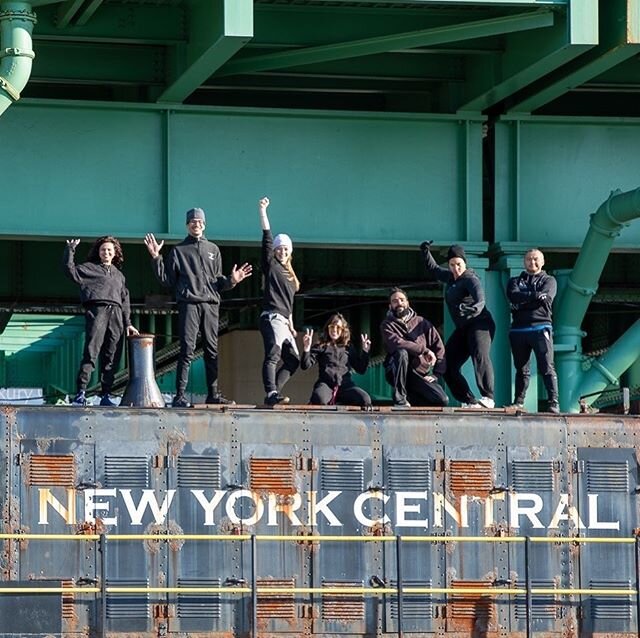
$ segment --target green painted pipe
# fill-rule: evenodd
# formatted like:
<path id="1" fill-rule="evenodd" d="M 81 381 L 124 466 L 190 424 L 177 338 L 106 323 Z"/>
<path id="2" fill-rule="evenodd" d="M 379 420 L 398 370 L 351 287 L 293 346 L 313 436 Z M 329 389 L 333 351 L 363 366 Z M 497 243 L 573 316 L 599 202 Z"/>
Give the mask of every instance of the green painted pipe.
<path id="1" fill-rule="evenodd" d="M 592 362 L 592 366 L 581 375 L 580 381 L 576 388 L 572 397 L 572 403 L 577 404 L 584 395 L 584 401 L 588 406 L 597 399 L 599 393 L 612 384 L 618 384 L 619 377 L 637 361 L 640 348 L 640 320 L 638 320 L 600 357 Z"/>
<path id="2" fill-rule="evenodd" d="M 36 15 L 32 12 L 30 4 L 23 2 L 7 2 L 0 5 L 0 115 L 12 104 L 20 98 L 20 94 L 29 79 L 35 54 L 32 49 L 32 40 L 31 36 L 36 19 Z"/>
<path id="3" fill-rule="evenodd" d="M 575 265 L 569 276 L 558 304 L 554 324 L 554 340 L 557 346 L 556 365 L 559 378 L 560 405 L 563 411 L 579 411 L 578 397 L 588 393 L 582 386 L 584 381 L 581 367 L 582 359 L 582 340 L 583 334 L 580 328 L 590 302 L 597 289 L 598 282 L 614 242 L 623 227 L 632 220 L 640 216 L 640 188 L 624 193 L 615 190 L 591 217 L 590 226 Z M 631 363 L 639 355 L 637 349 Z M 611 382 L 607 381 L 604 387 Z"/>

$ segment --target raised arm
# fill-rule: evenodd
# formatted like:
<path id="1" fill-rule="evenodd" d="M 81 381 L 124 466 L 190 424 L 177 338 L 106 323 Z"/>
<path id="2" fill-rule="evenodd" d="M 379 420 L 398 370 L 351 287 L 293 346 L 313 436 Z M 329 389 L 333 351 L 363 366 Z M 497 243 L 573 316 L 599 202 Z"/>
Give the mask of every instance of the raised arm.
<path id="1" fill-rule="evenodd" d="M 70 239 L 66 241 L 63 262 L 63 269 L 67 277 L 78 284 L 82 284 L 82 280 L 75 263 L 75 251 L 80 242 L 80 239 Z"/>
<path id="2" fill-rule="evenodd" d="M 420 248 L 424 261 L 427 273 L 433 278 L 445 283 L 451 279 L 451 274 L 448 269 L 442 267 L 437 264 L 430 251 L 430 247 L 433 242 L 431 241 L 425 241 L 420 244 Z"/>

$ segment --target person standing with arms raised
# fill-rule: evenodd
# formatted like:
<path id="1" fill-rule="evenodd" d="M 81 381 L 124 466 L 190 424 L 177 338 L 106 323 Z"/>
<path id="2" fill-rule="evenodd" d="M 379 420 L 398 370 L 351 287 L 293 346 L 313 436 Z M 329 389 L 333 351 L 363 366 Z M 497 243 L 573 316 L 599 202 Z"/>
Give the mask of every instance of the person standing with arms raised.
<path id="1" fill-rule="evenodd" d="M 217 245 L 207 240 L 204 235 L 206 224 L 205 212 L 200 208 L 192 208 L 186 212 L 187 237 L 179 244 L 174 246 L 166 258 L 159 255 L 165 241 L 158 243 L 153 234 L 146 234 L 144 242 L 153 260 L 154 273 L 162 285 L 174 289 L 178 310 L 180 349 L 176 377 L 176 394 L 172 402 L 172 407 L 189 407 L 185 394 L 188 381 L 190 365 L 194 357 L 198 332 L 202 334 L 207 389 L 206 404 L 228 404 L 232 402 L 223 396 L 218 389 L 218 334 L 220 298 L 223 291 L 230 289 L 252 274 L 252 267 L 247 263 L 240 266 L 234 265 L 228 278 L 222 274 L 221 254 Z"/>
<path id="2" fill-rule="evenodd" d="M 264 342 L 264 357 L 262 369 L 262 375 L 265 394 L 265 404 L 272 406 L 281 403 L 289 403 L 289 398 L 281 394 L 283 387 L 299 367 L 300 361 L 292 313 L 295 293 L 299 290 L 300 284 L 292 265 L 292 257 L 293 247 L 291 238 L 283 233 L 273 237 L 267 212 L 270 201 L 266 196 L 259 200 L 259 215 L 262 231 L 261 265 L 262 264 L 264 292 L 259 327 Z"/>

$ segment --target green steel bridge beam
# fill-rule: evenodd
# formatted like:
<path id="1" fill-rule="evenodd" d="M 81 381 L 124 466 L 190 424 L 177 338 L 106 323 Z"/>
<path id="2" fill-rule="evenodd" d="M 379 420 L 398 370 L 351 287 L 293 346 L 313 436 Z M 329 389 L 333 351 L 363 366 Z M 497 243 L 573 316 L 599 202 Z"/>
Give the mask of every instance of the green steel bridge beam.
<path id="1" fill-rule="evenodd" d="M 556 23 L 551 31 L 535 31 L 525 46 L 522 41 L 507 42 L 507 51 L 495 65 L 500 64 L 500 68 L 490 68 L 484 61 L 474 61 L 469 67 L 469 97 L 466 102 L 458 107 L 458 112 L 471 111 L 475 112 L 487 109 L 503 101 L 562 66 L 598 43 L 598 0 L 569 0 L 567 11 Z"/>
<path id="2" fill-rule="evenodd" d="M 20 98 L 20 93 L 28 82 L 31 72 L 33 60 L 35 56 L 32 47 L 32 40 L 31 36 L 36 19 L 35 13 L 32 12 L 30 4 L 23 2 L 7 2 L 0 5 L 0 115 L 12 104 Z"/>
<path id="3" fill-rule="evenodd" d="M 190 22 L 190 39 L 185 51 L 184 60 L 177 64 L 178 69 L 171 83 L 158 98 L 158 102 L 179 103 L 183 101 L 222 66 L 253 37 L 253 0 L 216 0 L 212 3 L 201 0 L 193 0 L 190 4 L 189 18 Z"/>
<path id="4" fill-rule="evenodd" d="M 251 73 L 371 55 L 402 49 L 408 49 L 479 38 L 551 26 L 554 20 L 554 14 L 548 10 L 537 11 L 428 29 L 319 46 L 249 57 L 229 62 L 217 73 L 215 77 Z"/>
<path id="5" fill-rule="evenodd" d="M 530 113 L 538 109 L 569 91 L 597 77 L 628 59 L 638 54 L 640 42 L 640 0 L 606 0 L 606 10 L 600 13 L 599 44 L 546 78 L 542 84 L 509 108 L 509 113 Z"/>
<path id="6" fill-rule="evenodd" d="M 637 342 L 640 325 L 636 324 L 601 357 L 585 375 L 580 370 L 582 332 L 580 328 L 590 302 L 597 289 L 599 279 L 611 249 L 622 228 L 632 220 L 640 216 L 640 188 L 626 193 L 614 191 L 591 218 L 590 226 L 577 259 L 558 302 L 554 325 L 555 341 L 557 345 L 557 367 L 560 384 L 560 403 L 563 411 L 577 411 L 579 398 L 595 391 L 587 389 L 597 386 L 603 390 L 638 358 L 640 346 Z M 592 403 L 598 397 L 592 396 L 585 402 Z M 599 384 L 594 382 L 594 377 L 600 379 Z"/>

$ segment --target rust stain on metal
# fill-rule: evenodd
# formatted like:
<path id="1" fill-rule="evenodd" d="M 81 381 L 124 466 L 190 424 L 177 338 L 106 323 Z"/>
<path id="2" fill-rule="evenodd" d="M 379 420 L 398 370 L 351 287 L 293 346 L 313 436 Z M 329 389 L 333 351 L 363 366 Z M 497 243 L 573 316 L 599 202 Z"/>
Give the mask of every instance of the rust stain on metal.
<path id="1" fill-rule="evenodd" d="M 251 457 L 249 461 L 250 489 L 257 492 L 271 492 L 283 495 L 292 495 L 296 493 L 295 482 L 295 466 L 294 459 L 290 458 L 265 458 Z"/>
<path id="2" fill-rule="evenodd" d="M 258 619 L 270 619 L 275 618 L 292 620 L 296 618 L 296 606 L 294 593 L 282 592 L 258 592 L 257 599 L 256 615 Z M 283 579 L 261 578 L 256 581 L 257 588 L 295 588 L 295 582 L 293 578 L 287 579 Z"/>
<path id="3" fill-rule="evenodd" d="M 61 608 L 62 618 L 66 623 L 67 631 L 74 632 L 77 626 L 78 618 L 75 607 L 75 594 L 71 592 L 61 594 Z M 71 588 L 75 586 L 73 579 L 61 580 L 61 588 Z"/>
<path id="4" fill-rule="evenodd" d="M 447 604 L 447 610 L 448 628 L 458 631 L 465 631 L 474 632 L 472 635 L 477 635 L 475 632 L 488 632 L 490 625 L 494 624 L 497 616 L 494 601 L 490 596 L 482 594 L 466 593 L 456 594 L 452 593 Z M 461 588 L 479 588 L 486 589 L 488 593 L 493 589 L 492 583 L 485 580 L 453 580 L 450 585 L 452 589 Z"/>
<path id="5" fill-rule="evenodd" d="M 78 535 L 90 535 L 101 534 L 105 533 L 107 529 L 103 522 L 103 520 L 99 518 L 95 518 L 95 523 L 83 522 L 76 524 L 75 529 L 75 533 Z"/>
<path id="6" fill-rule="evenodd" d="M 365 603 L 364 596 L 360 593 L 349 594 L 349 593 L 333 593 L 322 596 L 322 619 L 327 620 L 351 621 L 364 619 L 365 615 Z M 322 586 L 327 588 L 336 587 L 362 587 L 362 582 L 356 582 L 348 583 L 336 581 L 324 581 Z"/>
<path id="7" fill-rule="evenodd" d="M 168 541 L 168 544 L 170 551 L 177 552 L 183 547 L 185 543 L 185 539 L 172 539 Z M 170 535 L 174 535 L 183 534 L 184 530 L 173 520 L 168 522 L 167 530 Z"/>
<path id="8" fill-rule="evenodd" d="M 145 550 L 152 554 L 158 554 L 160 550 L 163 539 L 159 538 L 156 540 L 144 540 L 143 543 Z M 166 534 L 166 530 L 162 526 L 155 524 L 151 524 L 147 526 L 143 534 L 152 534 L 160 536 L 161 535 Z"/>
<path id="9" fill-rule="evenodd" d="M 450 488 L 453 495 L 458 496 L 462 495 L 473 496 L 488 497 L 493 486 L 494 480 L 493 464 L 492 461 L 482 460 L 463 460 L 451 459 L 449 466 L 450 477 L 449 480 Z"/>
<path id="10" fill-rule="evenodd" d="M 73 455 L 46 455 L 48 454 L 36 455 L 28 455 L 26 475 L 27 479 L 26 485 L 30 486 L 40 485 L 47 486 L 75 487 L 76 483 L 76 474 L 75 459 Z"/>

